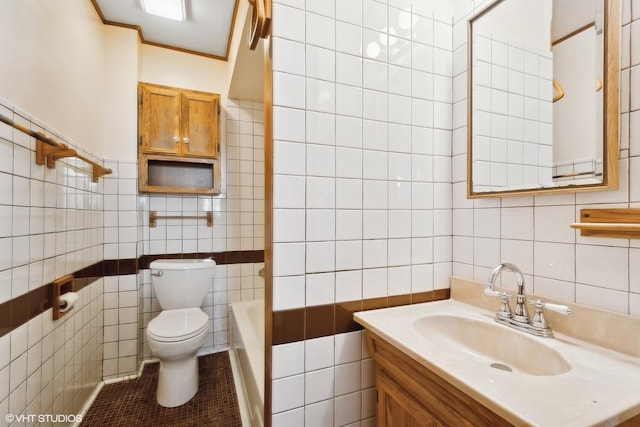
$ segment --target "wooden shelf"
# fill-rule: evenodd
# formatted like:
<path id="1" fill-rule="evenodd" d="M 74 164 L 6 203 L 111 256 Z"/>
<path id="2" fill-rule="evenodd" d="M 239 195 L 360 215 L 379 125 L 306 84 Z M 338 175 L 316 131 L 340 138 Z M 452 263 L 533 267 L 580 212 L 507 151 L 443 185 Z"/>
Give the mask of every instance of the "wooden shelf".
<path id="1" fill-rule="evenodd" d="M 220 179 L 221 173 L 220 160 L 210 159 L 203 159 L 174 156 L 141 154 L 139 158 L 139 192 L 146 192 L 194 194 L 209 194 L 216 195 L 220 194 Z"/>
<path id="2" fill-rule="evenodd" d="M 582 236 L 599 237 L 606 237 L 636 239 L 640 238 L 640 208 L 620 208 L 618 209 L 582 209 L 580 217 L 581 223 L 572 223 L 570 228 L 579 229 Z"/>

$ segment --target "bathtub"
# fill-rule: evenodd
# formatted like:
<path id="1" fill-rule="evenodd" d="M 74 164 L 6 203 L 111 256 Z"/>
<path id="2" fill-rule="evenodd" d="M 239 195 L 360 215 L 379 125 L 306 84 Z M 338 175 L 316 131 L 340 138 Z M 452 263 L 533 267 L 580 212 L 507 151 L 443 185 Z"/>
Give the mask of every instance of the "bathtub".
<path id="1" fill-rule="evenodd" d="M 237 360 L 238 370 L 240 374 L 240 382 L 244 391 L 247 410 L 251 427 L 263 426 L 264 384 L 264 300 L 250 300 L 231 303 L 231 349 Z"/>

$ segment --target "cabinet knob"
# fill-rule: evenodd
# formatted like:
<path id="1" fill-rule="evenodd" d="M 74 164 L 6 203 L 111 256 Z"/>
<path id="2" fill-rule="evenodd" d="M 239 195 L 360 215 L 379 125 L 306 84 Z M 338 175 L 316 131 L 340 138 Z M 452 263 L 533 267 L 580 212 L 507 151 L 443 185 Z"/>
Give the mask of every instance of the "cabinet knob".
<path id="1" fill-rule="evenodd" d="M 179 137 L 175 136 L 174 135 L 173 141 L 174 143 L 178 143 L 179 141 Z"/>
<path id="2" fill-rule="evenodd" d="M 189 138 L 185 137 L 184 139 L 183 137 L 183 141 L 185 144 L 189 144 L 190 140 Z"/>

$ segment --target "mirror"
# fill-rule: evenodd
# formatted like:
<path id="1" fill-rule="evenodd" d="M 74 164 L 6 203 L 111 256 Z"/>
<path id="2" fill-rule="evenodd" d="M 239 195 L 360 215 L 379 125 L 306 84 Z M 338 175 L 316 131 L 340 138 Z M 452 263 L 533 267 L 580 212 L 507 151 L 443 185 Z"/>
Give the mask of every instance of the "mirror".
<path id="1" fill-rule="evenodd" d="M 618 130 L 619 0 L 496 0 L 469 20 L 468 35 L 468 193 L 469 198 L 528 194 L 615 189 L 618 183 Z"/>

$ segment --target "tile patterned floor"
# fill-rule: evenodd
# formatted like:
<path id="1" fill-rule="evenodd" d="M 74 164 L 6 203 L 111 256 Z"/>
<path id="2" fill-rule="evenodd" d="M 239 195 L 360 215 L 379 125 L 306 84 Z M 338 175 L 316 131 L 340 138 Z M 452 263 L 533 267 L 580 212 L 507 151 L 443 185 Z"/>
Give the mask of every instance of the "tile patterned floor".
<path id="1" fill-rule="evenodd" d="M 192 400 L 181 406 L 174 408 L 166 408 L 157 404 L 155 394 L 157 383 L 158 363 L 146 365 L 142 376 L 138 379 L 105 385 L 83 419 L 81 427 L 100 426 L 121 427 L 172 426 L 180 427 L 201 426 L 242 427 L 237 397 L 235 391 L 228 352 L 223 352 L 199 357 L 199 368 L 200 384 L 198 392 Z"/>

